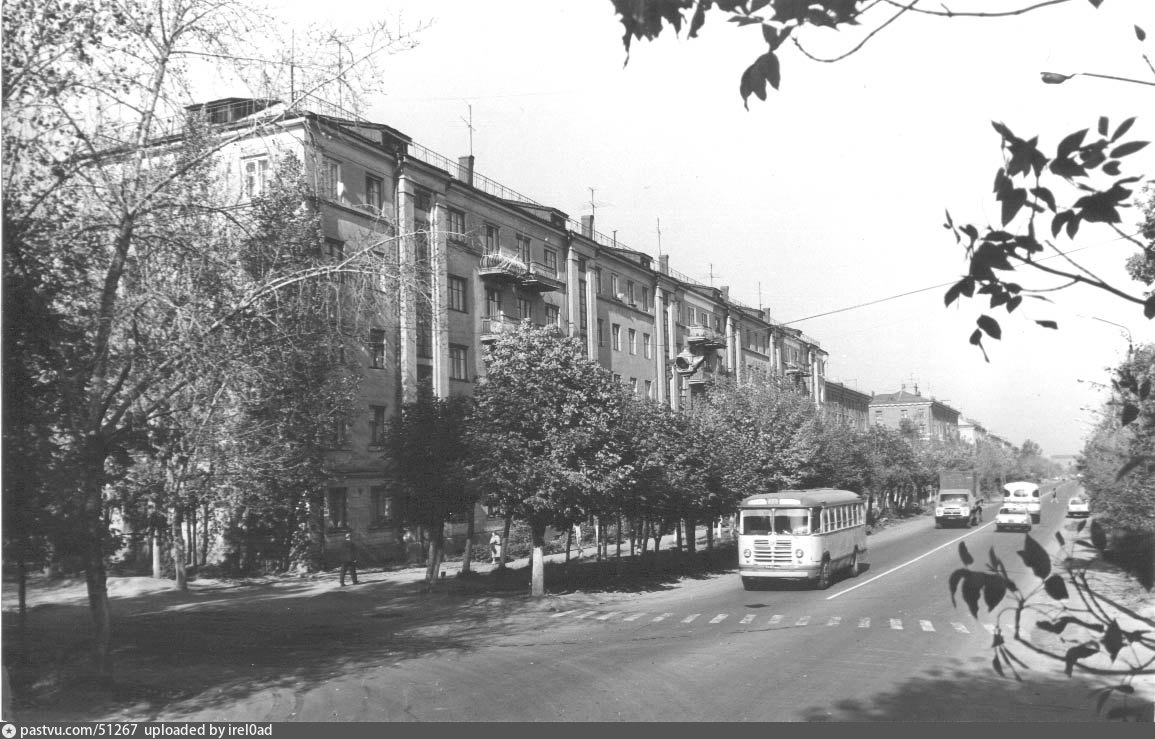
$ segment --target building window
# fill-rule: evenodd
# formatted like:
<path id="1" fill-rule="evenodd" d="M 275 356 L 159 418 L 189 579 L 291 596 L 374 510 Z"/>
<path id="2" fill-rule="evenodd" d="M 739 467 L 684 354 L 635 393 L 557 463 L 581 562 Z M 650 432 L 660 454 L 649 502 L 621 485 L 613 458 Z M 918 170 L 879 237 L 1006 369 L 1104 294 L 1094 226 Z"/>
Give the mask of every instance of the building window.
<path id="1" fill-rule="evenodd" d="M 633 355 L 637 355 L 637 333 L 635 329 L 631 328 L 628 331 L 629 354 Z"/>
<path id="2" fill-rule="evenodd" d="M 466 231 L 465 222 L 465 216 L 464 212 L 454 209 L 448 209 L 447 214 L 447 226 L 448 232 L 447 239 L 459 242 L 464 240 Z"/>
<path id="3" fill-rule="evenodd" d="M 546 305 L 546 325 L 549 326 L 560 327 L 560 311 L 558 306 L 550 305 Z"/>
<path id="4" fill-rule="evenodd" d="M 268 157 L 261 156 L 247 159 L 243 161 L 244 175 L 244 185 L 245 197 L 249 199 L 265 195 L 269 165 Z"/>
<path id="5" fill-rule="evenodd" d="M 645 311 L 649 311 L 651 306 L 650 299 L 650 289 L 645 286 L 641 286 L 641 308 Z"/>
<path id="6" fill-rule="evenodd" d="M 468 312 L 466 299 L 467 293 L 467 280 L 463 278 L 450 275 L 447 279 L 449 309 L 464 313 Z"/>
<path id="7" fill-rule="evenodd" d="M 422 303 L 417 306 L 416 315 L 416 353 L 418 357 L 427 359 L 432 358 L 433 335 L 432 316 L 432 309 L 428 304 Z"/>
<path id="8" fill-rule="evenodd" d="M 652 359 L 652 339 L 651 335 L 647 333 L 643 333 L 643 354 L 646 359 Z"/>
<path id="9" fill-rule="evenodd" d="M 605 343 L 604 332 L 604 323 L 603 319 L 598 318 L 597 321 L 597 339 L 599 347 L 604 347 Z"/>
<path id="10" fill-rule="evenodd" d="M 342 418 L 335 418 L 330 421 L 330 431 L 329 429 L 330 443 L 332 448 L 342 448 L 347 445 L 348 429 L 348 424 L 346 419 Z"/>
<path id="11" fill-rule="evenodd" d="M 499 249 L 498 232 L 497 227 L 491 224 L 485 224 L 485 231 L 484 254 L 497 254 Z"/>
<path id="12" fill-rule="evenodd" d="M 632 280 L 627 280 L 627 289 L 626 291 L 627 301 L 630 305 L 635 305 L 635 285 Z"/>
<path id="13" fill-rule="evenodd" d="M 515 236 L 518 258 L 523 264 L 529 265 L 531 260 L 530 241 L 529 237 L 518 234 Z"/>
<path id="14" fill-rule="evenodd" d="M 343 241 L 336 239 L 327 237 L 324 244 L 325 252 L 324 256 L 327 262 L 331 264 L 337 264 L 344 260 L 343 248 L 345 246 Z"/>
<path id="15" fill-rule="evenodd" d="M 370 486 L 371 510 L 374 525 L 384 525 L 390 523 L 394 516 L 394 497 L 388 494 L 386 486 Z"/>
<path id="16" fill-rule="evenodd" d="M 558 266 L 558 256 L 555 250 L 546 248 L 543 253 L 544 255 L 544 264 L 547 270 L 557 274 Z"/>
<path id="17" fill-rule="evenodd" d="M 500 292 L 492 288 L 486 288 L 486 317 L 492 318 L 500 315 L 501 308 L 500 303 Z"/>
<path id="18" fill-rule="evenodd" d="M 381 369 L 385 368 L 386 347 L 385 331 L 378 329 L 371 329 L 369 333 L 369 343 L 370 367 L 376 369 Z"/>
<path id="19" fill-rule="evenodd" d="M 579 273 L 585 273 L 587 270 L 587 259 L 583 257 L 578 258 L 578 265 Z"/>
<path id="20" fill-rule="evenodd" d="M 371 420 L 370 433 L 370 446 L 379 446 L 384 444 L 386 416 L 386 406 L 372 405 L 370 407 Z"/>
<path id="21" fill-rule="evenodd" d="M 327 501 L 329 524 L 331 528 L 338 529 L 343 529 L 348 528 L 347 515 L 347 488 L 343 487 L 333 487 L 328 489 L 327 494 Z"/>
<path id="22" fill-rule="evenodd" d="M 616 383 L 620 384 L 621 382 L 621 375 L 618 373 L 613 373 L 612 375 L 612 379 L 614 383 Z"/>
<path id="23" fill-rule="evenodd" d="M 366 175 L 365 180 L 365 203 L 373 208 L 374 210 L 379 211 L 383 203 L 383 182 L 381 178 L 370 175 Z"/>
<path id="24" fill-rule="evenodd" d="M 518 315 L 520 319 L 532 319 L 532 305 L 530 300 L 522 297 L 517 298 Z"/>
<path id="25" fill-rule="evenodd" d="M 615 351 L 621 351 L 621 326 L 615 323 L 611 325 L 611 333 L 612 349 Z"/>
<path id="26" fill-rule="evenodd" d="M 653 400 L 653 384 L 651 380 L 648 379 L 644 381 L 645 397 L 649 400 Z"/>
<path id="27" fill-rule="evenodd" d="M 324 197 L 335 199 L 339 198 L 341 193 L 341 174 L 340 163 L 336 160 L 325 157 L 322 163 L 321 174 L 319 186 L 320 194 Z"/>
<path id="28" fill-rule="evenodd" d="M 469 381 L 467 364 L 468 350 L 467 346 L 450 344 L 449 349 L 449 372 L 450 379 L 454 380 Z"/>
<path id="29" fill-rule="evenodd" d="M 638 379 L 635 377 L 631 377 L 629 385 L 632 393 L 636 396 L 638 393 Z"/>
<path id="30" fill-rule="evenodd" d="M 588 307 L 586 299 L 586 280 L 582 279 L 579 282 L 579 305 L 580 321 L 579 330 L 584 333 L 588 330 Z"/>
<path id="31" fill-rule="evenodd" d="M 430 191 L 420 188 L 418 188 L 414 194 L 414 201 L 415 209 L 423 211 L 429 211 L 432 203 L 432 196 Z"/>
<path id="32" fill-rule="evenodd" d="M 618 275 L 611 273 L 610 278 L 610 293 L 611 297 L 616 298 L 619 296 L 619 279 Z"/>
<path id="33" fill-rule="evenodd" d="M 594 270 L 595 275 L 596 279 L 596 295 L 602 295 L 603 291 L 602 272 L 600 268 Z"/>

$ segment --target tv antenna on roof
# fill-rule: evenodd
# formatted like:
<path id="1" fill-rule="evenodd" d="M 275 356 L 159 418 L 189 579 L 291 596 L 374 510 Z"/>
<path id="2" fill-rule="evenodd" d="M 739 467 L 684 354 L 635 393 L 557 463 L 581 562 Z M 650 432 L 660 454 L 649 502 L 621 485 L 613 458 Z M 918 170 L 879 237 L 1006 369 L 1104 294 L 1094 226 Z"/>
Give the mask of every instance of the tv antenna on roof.
<path id="1" fill-rule="evenodd" d="M 467 103 L 468 114 L 468 118 L 462 117 L 461 120 L 466 123 L 469 134 L 469 156 L 473 157 L 473 135 L 474 127 L 472 123 L 472 105 Z"/>

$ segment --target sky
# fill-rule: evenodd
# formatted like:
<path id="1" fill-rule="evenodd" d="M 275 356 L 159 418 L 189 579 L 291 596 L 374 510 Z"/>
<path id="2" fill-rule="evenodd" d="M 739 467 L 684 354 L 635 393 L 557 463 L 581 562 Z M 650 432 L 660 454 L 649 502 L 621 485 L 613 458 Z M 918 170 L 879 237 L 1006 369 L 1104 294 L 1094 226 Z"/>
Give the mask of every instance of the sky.
<path id="1" fill-rule="evenodd" d="M 707 284 L 730 286 L 732 296 L 815 338 L 828 353 L 827 378 L 870 394 L 918 388 L 1017 446 L 1031 439 L 1048 455 L 1077 454 L 1109 396 L 1110 370 L 1126 357 L 1128 345 L 1155 342 L 1155 321 L 1144 319 L 1140 307 L 1080 286 L 1050 293 L 1051 301 L 1028 300 L 1013 314 L 991 313 L 1003 327 L 1002 341 L 986 340 L 989 361 L 967 340 L 986 304 L 972 299 L 945 308 L 942 295 L 967 269 L 963 251 L 943 225 L 948 209 L 956 223 L 997 224 L 999 211 L 990 189 L 1002 159 L 992 121 L 1000 121 L 1025 139 L 1037 135 L 1044 150 L 1072 131 L 1139 115 L 1131 136 L 1155 141 L 1155 87 L 1084 76 L 1056 86 L 1041 84 L 1040 71 L 1084 72 L 1155 81 L 1142 53 L 1155 60 L 1155 1 L 1106 0 L 1100 9 L 1079 1 L 1003 19 L 935 18 L 907 14 L 837 64 L 810 61 L 791 46 L 782 52 L 782 87 L 745 108 L 739 93 L 740 74 L 765 47 L 757 30 L 738 28 L 715 12 L 695 40 L 668 33 L 655 42 L 634 41 L 627 62 L 620 23 L 609 0 L 556 2 L 552 0 L 388 0 L 340 4 L 348 19 L 387 16 L 421 29 L 416 47 L 388 57 L 383 63 L 385 95 L 371 102 L 366 117 L 401 130 L 418 143 L 452 159 L 473 152 L 476 171 L 574 218 L 594 213 L 596 229 L 641 252 L 669 255 L 672 268 Z M 1135 249 L 1106 228 L 1082 228 L 1077 242 L 1060 241 L 1085 267 L 1137 294 L 1142 286 L 1128 279 L 1121 265 Z M 813 30 L 800 37 L 814 55 L 837 56 L 856 44 L 862 34 Z M 1155 145 L 1129 158 L 1127 172 L 1155 177 Z M 305 19 L 342 21 L 317 4 L 283 0 Z M 954 0 L 951 9 L 1008 8 L 1011 0 Z M 1054 287 L 1051 280 L 1023 273 L 1015 278 L 1027 288 Z M 1132 26 L 1141 25 L 1152 37 L 1140 44 Z M 1034 320 L 1056 320 L 1058 331 L 1038 328 Z M 1133 209 L 1124 216 L 1132 233 L 1140 215 Z"/>

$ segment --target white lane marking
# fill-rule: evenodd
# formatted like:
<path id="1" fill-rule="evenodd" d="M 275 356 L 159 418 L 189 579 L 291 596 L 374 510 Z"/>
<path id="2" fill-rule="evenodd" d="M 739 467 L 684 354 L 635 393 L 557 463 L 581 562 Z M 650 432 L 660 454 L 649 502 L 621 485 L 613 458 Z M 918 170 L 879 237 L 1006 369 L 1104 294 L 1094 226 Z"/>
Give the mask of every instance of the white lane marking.
<path id="1" fill-rule="evenodd" d="M 740 622 L 742 624 L 748 624 L 752 622 L 756 618 L 754 614 L 750 614 L 743 617 Z"/>
<path id="2" fill-rule="evenodd" d="M 574 617 L 577 620 L 583 619 L 588 617 L 598 612 L 595 611 L 588 611 L 581 613 Z"/>
<path id="3" fill-rule="evenodd" d="M 661 622 L 674 615 L 673 613 L 663 613 L 653 618 L 651 622 Z"/>
<path id="4" fill-rule="evenodd" d="M 636 620 L 646 614 L 644 612 L 640 612 L 627 616 L 622 620 L 626 622 L 631 622 Z"/>
<path id="5" fill-rule="evenodd" d="M 919 624 L 921 629 L 926 632 L 934 632 L 935 629 L 931 621 L 925 620 L 919 620 Z"/>
<path id="6" fill-rule="evenodd" d="M 728 618 L 729 614 L 719 614 L 709 621 L 710 624 L 715 624 L 719 623 L 727 618 Z"/>
<path id="7" fill-rule="evenodd" d="M 798 619 L 795 623 L 796 626 L 806 626 L 810 621 L 812 617 L 808 616 L 803 616 Z"/>
<path id="8" fill-rule="evenodd" d="M 611 611 L 597 617 L 597 620 L 601 620 L 604 621 L 609 619 L 621 612 Z"/>
<path id="9" fill-rule="evenodd" d="M 695 614 L 691 614 L 685 618 L 681 620 L 681 623 L 686 624 L 691 623 L 701 615 L 699 612 Z"/>
<path id="10" fill-rule="evenodd" d="M 870 628 L 871 619 L 868 617 L 861 617 L 858 622 L 858 628 Z"/>
<path id="11" fill-rule="evenodd" d="M 825 599 L 829 600 L 833 599 L 884 577 L 895 572 L 961 540 L 977 533 L 983 529 L 994 524 L 993 520 L 991 523 L 985 524 L 978 527 L 961 536 L 951 540 L 908 561 L 898 565 L 876 576 L 847 588 L 831 595 Z"/>
<path id="12" fill-rule="evenodd" d="M 830 618 L 826 626 L 836 626 L 840 625 L 842 618 L 841 616 L 834 616 Z"/>
<path id="13" fill-rule="evenodd" d="M 965 634 L 969 634 L 970 633 L 966 626 L 963 624 L 955 622 L 951 624 L 955 631 Z"/>
<path id="14" fill-rule="evenodd" d="M 550 618 L 559 618 L 576 612 L 576 608 L 572 610 L 569 610 L 557 613 L 551 615 Z"/>
<path id="15" fill-rule="evenodd" d="M 896 630 L 903 630 L 903 625 L 901 619 L 889 619 L 890 628 Z"/>
<path id="16" fill-rule="evenodd" d="M 783 616 L 779 614 L 774 614 L 769 620 L 769 625 L 774 626 L 781 622 L 783 618 Z"/>

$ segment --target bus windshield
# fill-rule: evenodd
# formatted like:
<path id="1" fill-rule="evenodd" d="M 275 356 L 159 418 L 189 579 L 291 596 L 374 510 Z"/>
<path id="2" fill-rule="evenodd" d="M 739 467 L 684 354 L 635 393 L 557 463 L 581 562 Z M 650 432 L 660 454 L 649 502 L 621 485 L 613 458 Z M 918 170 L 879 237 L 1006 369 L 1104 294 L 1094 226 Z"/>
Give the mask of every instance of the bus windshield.
<path id="1" fill-rule="evenodd" d="M 742 524 L 741 533 L 749 535 L 783 534 L 788 535 L 809 535 L 814 528 L 811 521 L 811 511 L 805 508 L 781 508 L 768 510 L 746 511 L 742 513 Z"/>

